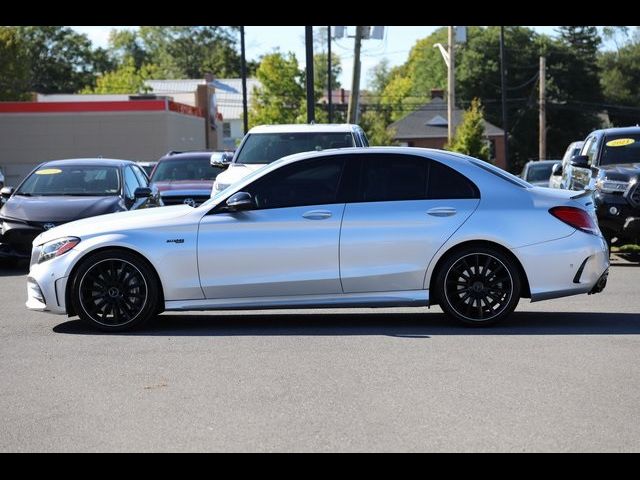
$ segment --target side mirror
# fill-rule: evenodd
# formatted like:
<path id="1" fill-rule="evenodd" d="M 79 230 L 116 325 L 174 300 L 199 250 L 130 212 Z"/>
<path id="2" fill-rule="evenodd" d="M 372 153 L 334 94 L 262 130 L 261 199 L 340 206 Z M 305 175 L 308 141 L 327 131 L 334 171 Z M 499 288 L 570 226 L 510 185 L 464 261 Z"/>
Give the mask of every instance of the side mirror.
<path id="1" fill-rule="evenodd" d="M 231 163 L 234 155 L 230 152 L 214 152 L 211 156 L 210 163 L 212 167 L 224 168 L 224 169 L 228 168 Z"/>
<path id="2" fill-rule="evenodd" d="M 563 173 L 563 168 L 561 163 L 557 163 L 559 164 L 554 164 L 552 168 L 552 172 L 551 175 L 554 176 L 561 176 Z"/>
<path id="3" fill-rule="evenodd" d="M 585 155 L 578 155 L 571 158 L 570 163 L 572 166 L 580 168 L 588 168 L 589 166 L 589 157 Z"/>
<path id="4" fill-rule="evenodd" d="M 139 199 L 147 198 L 151 197 L 152 193 L 152 189 L 148 187 L 138 187 L 134 192 L 134 198 Z"/>
<path id="5" fill-rule="evenodd" d="M 15 189 L 14 187 L 8 186 L 9 187 L 4 187 L 0 190 L 0 194 L 2 198 L 7 199 L 14 193 Z"/>
<path id="6" fill-rule="evenodd" d="M 253 199 L 249 193 L 245 192 L 237 192 L 227 199 L 226 204 L 230 211 L 240 211 L 253 209 L 255 205 Z"/>

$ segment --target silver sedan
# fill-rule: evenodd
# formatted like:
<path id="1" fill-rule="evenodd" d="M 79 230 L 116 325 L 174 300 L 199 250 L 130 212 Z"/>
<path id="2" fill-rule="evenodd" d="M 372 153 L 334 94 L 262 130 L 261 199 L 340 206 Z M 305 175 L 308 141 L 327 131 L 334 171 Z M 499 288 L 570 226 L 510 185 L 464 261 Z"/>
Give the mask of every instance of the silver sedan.
<path id="1" fill-rule="evenodd" d="M 225 189 L 196 209 L 185 205 L 106 215 L 68 223 L 45 232 L 34 240 L 28 283 L 27 308 L 75 316 L 103 331 L 119 331 L 140 326 L 164 310 L 424 306 L 439 304 L 450 317 L 474 326 L 495 324 L 509 315 L 522 297 L 536 301 L 603 290 L 609 266 L 607 246 L 598 228 L 589 193 L 538 188 L 483 161 L 450 152 L 415 148 L 381 148 L 328 150 L 298 154 L 278 160 Z"/>

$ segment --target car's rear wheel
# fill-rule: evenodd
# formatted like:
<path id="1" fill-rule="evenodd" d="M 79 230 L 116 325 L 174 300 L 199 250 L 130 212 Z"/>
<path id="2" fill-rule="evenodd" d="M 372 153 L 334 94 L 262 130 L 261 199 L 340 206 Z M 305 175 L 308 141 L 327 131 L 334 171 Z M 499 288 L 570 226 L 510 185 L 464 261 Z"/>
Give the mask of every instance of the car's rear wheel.
<path id="1" fill-rule="evenodd" d="M 138 328 L 157 314 L 159 307 L 159 285 L 152 267 L 144 260 L 136 255 L 125 251 L 111 250 L 97 253 L 86 258 L 79 267 L 73 278 L 71 297 L 75 311 L 81 319 L 93 327 L 103 331 L 114 332 Z"/>
<path id="2" fill-rule="evenodd" d="M 439 270 L 436 279 L 436 293 L 441 307 L 445 313 L 467 325 L 476 326 L 486 326 L 495 324 L 511 314 L 518 304 L 521 287 L 521 281 L 517 267 L 512 259 L 496 249 L 481 247 L 473 247 L 455 252 L 449 256 Z"/>

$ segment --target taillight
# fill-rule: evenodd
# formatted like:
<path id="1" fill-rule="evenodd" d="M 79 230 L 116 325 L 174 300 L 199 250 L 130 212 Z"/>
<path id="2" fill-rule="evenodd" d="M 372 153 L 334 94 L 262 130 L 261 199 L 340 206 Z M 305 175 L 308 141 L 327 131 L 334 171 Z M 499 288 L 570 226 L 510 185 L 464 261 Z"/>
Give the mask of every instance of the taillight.
<path id="1" fill-rule="evenodd" d="M 599 230 L 597 225 L 591 216 L 586 211 L 579 208 L 566 206 L 558 206 L 550 209 L 549 212 L 555 217 L 574 228 L 593 234 L 598 234 Z"/>

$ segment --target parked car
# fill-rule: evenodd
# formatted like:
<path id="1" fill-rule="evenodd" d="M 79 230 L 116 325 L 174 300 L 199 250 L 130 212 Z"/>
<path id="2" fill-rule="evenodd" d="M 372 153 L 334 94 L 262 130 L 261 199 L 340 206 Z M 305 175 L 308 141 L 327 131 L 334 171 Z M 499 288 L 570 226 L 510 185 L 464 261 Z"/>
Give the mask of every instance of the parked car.
<path id="1" fill-rule="evenodd" d="M 3 173 L 1 169 L 0 170 L 0 189 L 4 187 L 5 178 Z"/>
<path id="2" fill-rule="evenodd" d="M 192 152 L 180 152 L 176 153 L 170 152 L 159 160 L 152 172 L 150 179 L 153 185 L 157 187 L 160 192 L 163 204 L 170 205 L 184 204 L 194 207 L 199 205 L 210 198 L 213 184 L 218 174 L 224 171 L 223 167 L 211 165 L 212 151 L 194 151 Z"/>
<path id="3" fill-rule="evenodd" d="M 554 165 L 552 169 L 551 175 L 549 179 L 549 188 L 562 188 L 562 179 L 563 171 L 573 156 L 579 155 L 581 149 L 585 141 L 575 141 L 570 144 L 567 148 L 563 156 L 561 165 Z"/>
<path id="4" fill-rule="evenodd" d="M 640 127 L 626 127 L 624 128 L 613 128 L 594 131 L 588 136 L 578 156 L 574 156 L 564 170 L 562 183 L 565 188 L 574 190 L 593 189 L 598 223 L 605 237 L 610 244 L 616 239 L 621 243 L 640 243 L 640 188 L 638 187 L 640 178 Z"/>
<path id="5" fill-rule="evenodd" d="M 537 160 L 527 162 L 523 168 L 520 177 L 531 184 L 538 186 L 548 187 L 552 170 L 555 165 L 561 165 L 561 160 Z"/>
<path id="6" fill-rule="evenodd" d="M 153 170 L 153 169 L 157 163 L 157 161 L 142 161 L 138 162 L 138 164 L 144 171 L 148 177 L 150 177 Z"/>
<path id="7" fill-rule="evenodd" d="M 292 125 L 266 125 L 254 127 L 245 135 L 228 168 L 225 172 L 219 175 L 214 184 L 211 196 L 225 189 L 230 185 L 262 167 L 285 156 L 306 151 L 317 151 L 334 148 L 357 147 L 368 147 L 369 143 L 364 132 L 359 126 L 350 124 L 296 124 Z"/>
<path id="8" fill-rule="evenodd" d="M 26 177 L 15 190 L 11 187 L 2 188 L 2 196 L 7 200 L 0 211 L 1 232 L 0 239 L 0 258 L 29 258 L 33 240 L 42 232 L 71 221 L 104 214 L 158 205 L 159 195 L 150 188 L 147 177 L 135 161 L 94 158 L 51 161 L 40 164 Z"/>
<path id="9" fill-rule="evenodd" d="M 522 297 L 536 301 L 576 294 L 597 293 L 605 287 L 609 263 L 607 247 L 595 221 L 589 199 L 575 192 L 536 187 L 483 161 L 452 152 L 404 147 L 374 147 L 308 152 L 283 158 L 250 175 L 196 208 L 179 206 L 110 215 L 76 222 L 44 232 L 35 240 L 28 280 L 28 308 L 79 317 L 93 327 L 107 331 L 118 331 L 139 326 L 163 310 L 424 306 L 439 304 L 449 316 L 470 325 L 489 325 L 508 317 Z"/>

